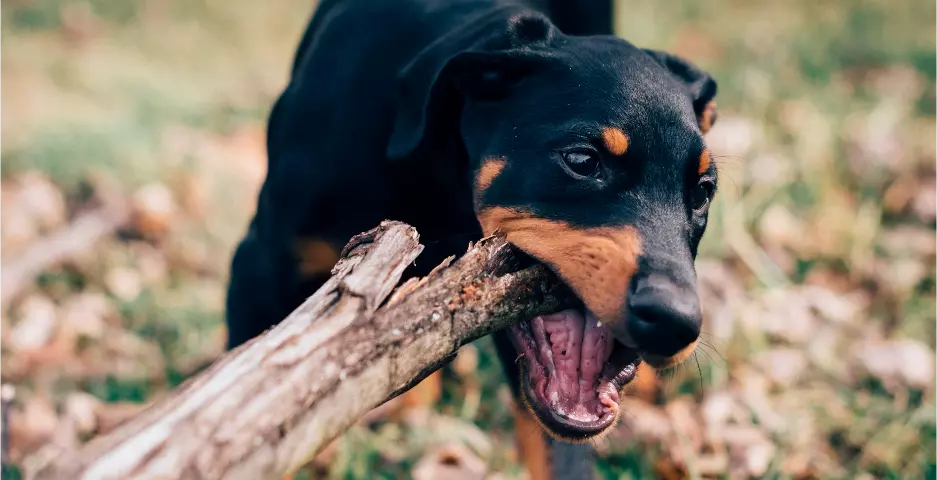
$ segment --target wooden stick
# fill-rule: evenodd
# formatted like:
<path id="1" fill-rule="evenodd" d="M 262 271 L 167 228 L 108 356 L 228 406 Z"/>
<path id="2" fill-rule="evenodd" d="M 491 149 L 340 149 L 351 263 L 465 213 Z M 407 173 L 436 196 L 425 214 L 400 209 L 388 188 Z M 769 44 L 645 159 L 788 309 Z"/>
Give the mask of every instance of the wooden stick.
<path id="1" fill-rule="evenodd" d="M 446 261 L 425 278 L 407 282 L 391 295 L 403 272 L 422 250 L 415 229 L 399 222 L 384 222 L 377 228 L 350 240 L 333 272 L 333 277 L 279 325 L 219 359 L 214 365 L 109 435 L 94 440 L 78 451 L 64 455 L 37 475 L 44 479 L 153 479 L 157 478 L 276 479 L 295 471 L 368 411 L 410 388 L 449 360 L 461 346 L 526 317 L 557 310 L 573 302 L 575 297 L 541 265 L 517 271 L 512 250 L 500 236 L 481 240 L 456 262 Z"/>
<path id="2" fill-rule="evenodd" d="M 70 224 L 51 235 L 36 242 L 13 259 L 0 266 L 0 303 L 6 308 L 8 302 L 16 297 L 20 292 L 33 283 L 40 273 L 52 266 L 88 250 L 98 241 L 113 233 L 129 219 L 129 209 L 123 205 L 111 204 L 81 215 Z"/>

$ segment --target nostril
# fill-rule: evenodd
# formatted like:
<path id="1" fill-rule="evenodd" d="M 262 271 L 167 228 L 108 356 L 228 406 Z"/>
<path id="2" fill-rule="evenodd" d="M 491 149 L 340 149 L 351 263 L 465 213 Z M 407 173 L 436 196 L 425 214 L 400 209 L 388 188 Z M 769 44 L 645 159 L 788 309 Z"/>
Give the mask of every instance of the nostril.
<path id="1" fill-rule="evenodd" d="M 628 330 L 635 342 L 643 349 L 658 355 L 670 356 L 676 353 L 694 341 L 699 335 L 701 323 L 701 314 L 699 304 L 694 296 L 686 294 L 671 295 L 670 292 L 662 292 L 648 289 L 643 292 L 639 290 L 629 298 Z"/>

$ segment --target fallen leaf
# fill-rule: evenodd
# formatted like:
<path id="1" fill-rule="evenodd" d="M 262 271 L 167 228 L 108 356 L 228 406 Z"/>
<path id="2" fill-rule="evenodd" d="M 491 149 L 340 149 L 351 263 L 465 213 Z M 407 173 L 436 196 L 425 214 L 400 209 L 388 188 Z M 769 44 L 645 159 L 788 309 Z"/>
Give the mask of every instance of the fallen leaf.
<path id="1" fill-rule="evenodd" d="M 746 156 L 758 138 L 758 128 L 754 122 L 747 118 L 737 116 L 721 115 L 719 119 L 707 135 L 707 143 L 717 157 L 741 158 Z"/>
<path id="2" fill-rule="evenodd" d="M 780 205 L 773 205 L 768 207 L 760 217 L 758 224 L 760 238 L 764 246 L 768 247 L 797 249 L 801 248 L 803 241 L 807 237 L 804 222 L 793 214 L 786 208 Z"/>
<path id="3" fill-rule="evenodd" d="M 639 442 L 650 444 L 663 443 L 670 438 L 672 431 L 671 419 L 663 409 L 642 401 L 624 397 L 621 402 L 622 424 L 615 437 L 631 439 L 628 443 Z"/>
<path id="4" fill-rule="evenodd" d="M 480 480 L 484 478 L 487 468 L 485 463 L 464 446 L 457 444 L 448 444 L 440 447 L 425 456 L 417 463 L 412 472 L 413 480 L 435 480 L 439 479 L 454 480 Z"/>
<path id="5" fill-rule="evenodd" d="M 10 346 L 14 349 L 22 351 L 36 349 L 45 345 L 52 339 L 57 324 L 56 319 L 56 308 L 52 301 L 40 295 L 33 295 L 24 299 L 17 310 L 19 319 L 13 326 L 11 333 L 12 341 Z"/>
<path id="6" fill-rule="evenodd" d="M 67 417 L 73 421 L 79 435 L 86 435 L 92 433 L 97 429 L 99 410 L 102 406 L 101 400 L 94 396 L 84 392 L 74 392 L 68 396 L 65 402 L 64 412 Z"/>
<path id="7" fill-rule="evenodd" d="M 933 263 L 933 259 L 937 254 L 937 242 L 935 242 L 933 229 L 921 226 L 909 225 L 900 225 L 882 232 L 880 236 L 880 243 L 889 255 L 895 256 L 904 255 L 913 255 L 919 257 L 924 257 L 929 263 Z"/>
<path id="8" fill-rule="evenodd" d="M 18 198 L 14 200 L 16 208 L 25 210 L 30 213 L 41 232 L 50 231 L 63 224 L 66 218 L 66 206 L 65 197 L 61 190 L 43 173 L 36 171 L 29 171 L 17 177 L 17 182 L 20 186 Z"/>
<path id="9" fill-rule="evenodd" d="M 911 202 L 911 208 L 913 213 L 924 223 L 933 223 L 937 218 L 937 181 L 935 181 L 934 175 L 930 175 L 922 179 Z"/>
<path id="10" fill-rule="evenodd" d="M 128 267 L 115 267 L 108 271 L 104 278 L 104 282 L 108 289 L 114 296 L 123 301 L 128 302 L 137 298 L 143 289 L 142 279 L 138 271 Z"/>
<path id="11" fill-rule="evenodd" d="M 456 374 L 463 378 L 474 376 L 478 367 L 478 350 L 472 345 L 465 345 L 459 349 L 455 359 L 451 363 L 451 365 Z"/>
<path id="12" fill-rule="evenodd" d="M 153 183 L 140 188 L 134 193 L 131 204 L 132 210 L 131 223 L 135 230 L 145 237 L 150 238 L 161 238 L 167 233 L 176 215 L 177 207 L 171 190 L 165 185 L 158 183 Z"/>
<path id="13" fill-rule="evenodd" d="M 729 450 L 732 467 L 732 471 L 737 474 L 741 472 L 743 477 L 763 478 L 773 459 L 776 449 L 773 443 L 762 430 L 754 426 L 727 426 L 722 436 Z"/>
<path id="14" fill-rule="evenodd" d="M 815 327 L 815 318 L 811 309 L 811 305 L 800 295 L 789 289 L 768 291 L 758 301 L 744 306 L 740 317 L 743 322 L 751 328 L 766 334 L 772 338 L 792 344 L 801 344 L 809 339 Z"/>
<path id="15" fill-rule="evenodd" d="M 925 344 L 916 340 L 908 339 L 898 340 L 865 340 L 853 346 L 851 357 L 856 378 L 870 377 L 880 381 L 884 387 L 892 391 L 903 386 L 919 389 L 927 389 L 933 386 L 935 372 L 934 368 L 935 362 L 934 352 Z"/>
<path id="16" fill-rule="evenodd" d="M 791 387 L 803 378 L 809 363 L 803 351 L 799 349 L 787 348 L 777 348 L 760 353 L 754 357 L 753 362 L 765 375 L 764 376 L 777 386 L 783 388 Z"/>
<path id="17" fill-rule="evenodd" d="M 11 456 L 16 459 L 32 451 L 51 438 L 59 424 L 58 416 L 49 400 L 40 395 L 27 396 L 20 394 L 23 407 L 11 409 L 9 420 L 9 436 Z"/>
<path id="18" fill-rule="evenodd" d="M 732 420 L 738 409 L 738 406 L 731 393 L 724 391 L 718 391 L 707 394 L 701 405 L 701 415 L 708 431 L 719 431 Z"/>
<path id="19" fill-rule="evenodd" d="M 111 303 L 104 295 L 97 293 L 83 292 L 66 300 L 61 309 L 63 313 L 62 318 L 63 329 L 66 329 L 78 335 L 94 339 L 100 338 L 104 333 L 108 317 L 117 316 Z"/>

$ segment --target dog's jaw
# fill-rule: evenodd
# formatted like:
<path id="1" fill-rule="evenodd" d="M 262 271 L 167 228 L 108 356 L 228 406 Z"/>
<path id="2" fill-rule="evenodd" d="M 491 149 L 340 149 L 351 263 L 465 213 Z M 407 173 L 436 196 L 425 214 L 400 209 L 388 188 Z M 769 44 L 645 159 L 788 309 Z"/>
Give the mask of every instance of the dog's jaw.
<path id="1" fill-rule="evenodd" d="M 526 405 L 549 434 L 568 441 L 584 441 L 600 435 L 613 426 L 619 417 L 619 403 L 621 389 L 633 378 L 639 360 L 636 353 L 615 341 L 610 331 L 591 313 L 572 309 L 530 319 L 509 328 L 509 336 L 518 354 L 521 373 L 520 384 Z"/>

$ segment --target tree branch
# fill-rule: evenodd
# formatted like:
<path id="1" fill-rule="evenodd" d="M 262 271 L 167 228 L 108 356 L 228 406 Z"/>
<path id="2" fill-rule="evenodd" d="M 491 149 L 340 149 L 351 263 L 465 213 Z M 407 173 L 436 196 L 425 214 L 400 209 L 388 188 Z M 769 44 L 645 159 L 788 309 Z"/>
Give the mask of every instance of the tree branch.
<path id="1" fill-rule="evenodd" d="M 371 409 L 407 390 L 451 358 L 459 347 L 526 317 L 557 310 L 575 299 L 542 265 L 519 270 L 510 246 L 500 237 L 483 238 L 454 263 L 450 258 L 424 279 L 412 279 L 393 292 L 404 270 L 422 251 L 415 229 L 399 222 L 383 222 L 379 227 L 350 240 L 329 281 L 279 325 L 223 357 L 211 367 L 109 435 L 94 440 L 79 451 L 62 455 L 57 462 L 40 472 L 38 478 L 62 479 L 199 478 L 275 479 L 296 470 Z"/>
<path id="2" fill-rule="evenodd" d="M 116 231 L 129 217 L 128 209 L 124 205 L 110 204 L 81 215 L 70 224 L 49 236 L 38 240 L 30 247 L 0 267 L 0 303 L 5 306 L 23 290 L 34 282 L 41 272 L 54 265 L 89 249 L 98 241 Z"/>

